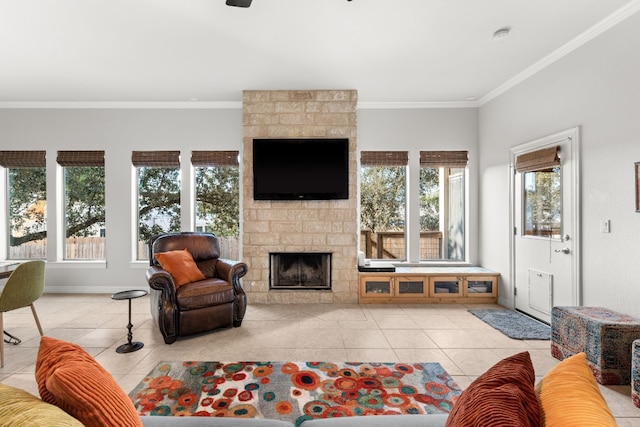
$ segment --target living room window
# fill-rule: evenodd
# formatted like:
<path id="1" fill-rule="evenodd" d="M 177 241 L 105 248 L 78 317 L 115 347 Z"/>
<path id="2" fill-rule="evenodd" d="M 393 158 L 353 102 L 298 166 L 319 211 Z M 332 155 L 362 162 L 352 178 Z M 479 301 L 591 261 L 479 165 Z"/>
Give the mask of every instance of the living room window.
<path id="1" fill-rule="evenodd" d="M 420 159 L 420 260 L 429 260 L 464 261 L 466 256 L 465 239 L 465 182 L 468 153 L 464 151 L 421 151 Z"/>
<path id="2" fill-rule="evenodd" d="M 360 219 L 361 223 L 360 240 L 360 246 L 367 259 L 390 259 L 400 261 L 405 260 L 407 255 L 405 230 L 406 218 L 406 196 L 408 153 L 404 151 L 362 151 L 361 155 L 360 182 Z"/>
<path id="3" fill-rule="evenodd" d="M 181 211 L 180 196 L 181 183 L 180 178 L 180 151 L 133 151 L 132 156 L 132 163 L 135 168 L 137 183 L 137 222 L 138 226 L 137 241 L 137 260 L 148 259 L 148 241 L 151 236 L 165 232 L 176 232 L 180 230 Z"/>
<path id="4" fill-rule="evenodd" d="M 8 259 L 46 259 L 47 254 L 46 199 L 46 151 L 0 151 L 0 166 L 5 167 L 7 188 L 7 207 L 8 247 Z"/>
<path id="5" fill-rule="evenodd" d="M 58 151 L 57 158 L 57 163 L 62 167 L 64 200 L 64 259 L 71 260 L 79 259 L 88 260 L 105 260 L 105 182 L 104 151 Z"/>
<path id="6" fill-rule="evenodd" d="M 239 209 L 240 197 L 239 185 L 240 181 L 238 151 L 192 151 L 191 162 L 194 169 L 195 213 L 195 231 L 214 233 L 218 238 L 222 258 L 233 259 L 239 259 L 239 233 L 240 213 Z"/>

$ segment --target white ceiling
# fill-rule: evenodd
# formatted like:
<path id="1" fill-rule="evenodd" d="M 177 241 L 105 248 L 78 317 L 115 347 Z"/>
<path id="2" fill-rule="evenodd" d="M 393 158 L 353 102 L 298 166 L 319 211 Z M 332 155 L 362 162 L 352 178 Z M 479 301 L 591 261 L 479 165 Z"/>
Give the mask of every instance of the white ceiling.
<path id="1" fill-rule="evenodd" d="M 316 89 L 357 89 L 360 104 L 380 105 L 403 104 L 479 105 L 640 9 L 640 0 L 254 0 L 250 8 L 229 7 L 221 0 L 0 0 L 0 104 L 5 107 L 22 103 L 192 103 L 230 105 L 241 102 L 242 90 Z M 492 33 L 504 26 L 512 27 L 510 37 L 494 42 Z"/>

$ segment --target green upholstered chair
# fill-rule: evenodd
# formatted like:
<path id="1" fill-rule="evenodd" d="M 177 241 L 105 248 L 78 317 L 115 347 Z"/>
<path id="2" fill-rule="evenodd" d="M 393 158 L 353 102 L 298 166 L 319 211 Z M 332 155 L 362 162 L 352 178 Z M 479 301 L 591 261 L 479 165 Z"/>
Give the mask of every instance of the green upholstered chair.
<path id="1" fill-rule="evenodd" d="M 44 288 L 44 270 L 45 262 L 41 260 L 36 260 L 23 263 L 18 266 L 9 277 L 0 296 L 0 331 L 4 331 L 3 324 L 3 314 L 5 312 L 28 306 L 31 308 L 38 329 L 41 336 L 44 335 L 33 303 L 43 294 Z M 4 367 L 4 340 L 0 336 L 0 367 Z"/>

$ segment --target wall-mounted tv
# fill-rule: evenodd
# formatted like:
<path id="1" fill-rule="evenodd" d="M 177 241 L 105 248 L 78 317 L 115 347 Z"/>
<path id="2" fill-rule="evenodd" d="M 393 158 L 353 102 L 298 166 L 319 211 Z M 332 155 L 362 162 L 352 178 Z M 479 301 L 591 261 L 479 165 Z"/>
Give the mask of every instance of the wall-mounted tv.
<path id="1" fill-rule="evenodd" d="M 253 139 L 253 179 L 255 200 L 318 200 L 349 199 L 349 138 L 301 138 L 296 139 Z"/>

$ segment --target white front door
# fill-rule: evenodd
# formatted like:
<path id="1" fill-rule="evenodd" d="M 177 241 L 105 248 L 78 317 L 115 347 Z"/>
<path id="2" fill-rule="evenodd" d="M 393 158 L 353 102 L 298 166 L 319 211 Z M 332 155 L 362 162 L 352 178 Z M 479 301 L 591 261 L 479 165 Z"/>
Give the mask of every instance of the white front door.
<path id="1" fill-rule="evenodd" d="M 548 323 L 551 319 L 551 307 L 562 305 L 579 305 L 580 299 L 579 276 L 580 270 L 578 160 L 579 128 L 575 128 L 517 146 L 511 150 L 513 163 L 512 208 L 514 229 L 512 247 L 512 282 L 514 286 L 514 305 L 516 309 Z M 524 154 L 559 147 L 560 164 L 555 167 L 541 167 L 532 171 L 518 172 L 515 166 L 515 159 Z"/>

